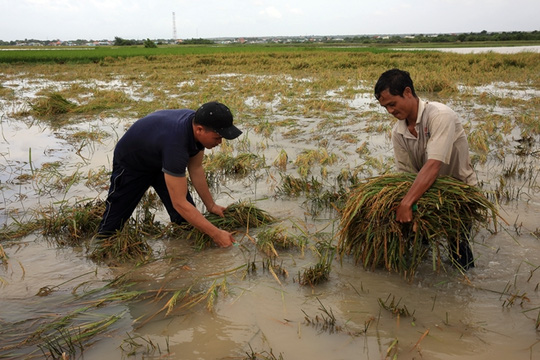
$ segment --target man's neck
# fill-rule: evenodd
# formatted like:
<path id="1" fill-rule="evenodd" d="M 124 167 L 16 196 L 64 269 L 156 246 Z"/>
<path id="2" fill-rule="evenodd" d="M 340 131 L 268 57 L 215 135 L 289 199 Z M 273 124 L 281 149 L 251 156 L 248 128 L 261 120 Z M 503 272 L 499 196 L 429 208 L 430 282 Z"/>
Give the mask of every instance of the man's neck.
<path id="1" fill-rule="evenodd" d="M 418 137 L 418 135 L 415 128 L 417 122 L 419 103 L 419 98 L 415 96 L 414 101 L 414 105 L 412 109 L 411 110 L 410 114 L 406 119 L 406 123 L 409 130 L 415 137 Z"/>

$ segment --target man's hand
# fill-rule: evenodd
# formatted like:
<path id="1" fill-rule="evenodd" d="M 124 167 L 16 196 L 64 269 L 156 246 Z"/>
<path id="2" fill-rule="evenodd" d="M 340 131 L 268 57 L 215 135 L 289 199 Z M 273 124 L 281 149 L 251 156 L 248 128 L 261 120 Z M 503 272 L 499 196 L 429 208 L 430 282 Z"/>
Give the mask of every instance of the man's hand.
<path id="1" fill-rule="evenodd" d="M 226 207 L 221 206 L 214 203 L 210 209 L 208 209 L 208 211 L 221 217 L 224 217 L 224 210 L 226 210 Z"/>
<path id="2" fill-rule="evenodd" d="M 412 207 L 407 205 L 402 202 L 398 207 L 396 211 L 396 221 L 400 223 L 407 223 L 412 221 L 412 213 L 413 215 Z"/>
<path id="3" fill-rule="evenodd" d="M 442 165 L 442 162 L 434 159 L 429 159 L 420 170 L 411 187 L 405 196 L 401 201 L 396 211 L 396 221 L 402 223 L 412 222 L 412 207 L 420 198 L 432 185 L 436 180 L 439 174 L 440 169 Z"/>
<path id="4" fill-rule="evenodd" d="M 214 242 L 220 247 L 228 247 L 232 245 L 235 241 L 231 233 L 228 232 L 220 229 L 218 233 L 213 237 Z"/>

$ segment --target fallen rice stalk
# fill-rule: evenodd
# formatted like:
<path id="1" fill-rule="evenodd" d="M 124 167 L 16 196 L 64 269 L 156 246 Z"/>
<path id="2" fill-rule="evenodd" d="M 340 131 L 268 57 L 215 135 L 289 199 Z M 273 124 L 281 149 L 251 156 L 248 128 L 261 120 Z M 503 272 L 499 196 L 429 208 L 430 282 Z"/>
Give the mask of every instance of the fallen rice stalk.
<path id="1" fill-rule="evenodd" d="M 214 214 L 205 214 L 206 218 L 214 225 L 219 228 L 230 231 L 244 227 L 248 233 L 250 228 L 254 228 L 272 223 L 276 221 L 276 219 L 265 211 L 254 206 L 253 204 L 245 202 L 230 204 L 224 212 L 224 218 Z M 188 230 L 187 239 L 191 239 L 195 248 L 199 250 L 205 249 L 213 244 L 213 240 L 207 235 L 189 225 L 187 225 L 183 230 Z"/>

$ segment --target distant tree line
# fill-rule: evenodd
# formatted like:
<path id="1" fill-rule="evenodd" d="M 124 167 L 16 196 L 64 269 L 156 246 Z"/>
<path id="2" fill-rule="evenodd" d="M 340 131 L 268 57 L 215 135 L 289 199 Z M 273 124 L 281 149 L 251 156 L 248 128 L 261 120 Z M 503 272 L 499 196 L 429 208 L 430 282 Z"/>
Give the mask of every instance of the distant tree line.
<path id="1" fill-rule="evenodd" d="M 115 37 L 114 45 L 117 46 L 125 46 L 142 45 L 143 43 L 143 41 L 139 40 L 132 40 L 124 39 L 119 37 Z"/>
<path id="2" fill-rule="evenodd" d="M 201 44 L 208 45 L 216 43 L 212 40 L 204 39 L 200 38 L 198 39 L 191 39 L 183 40 L 182 44 L 190 45 L 197 44 Z"/>
<path id="3" fill-rule="evenodd" d="M 490 33 L 485 30 L 479 33 L 442 34 L 434 35 L 430 35 L 418 34 L 405 36 L 401 35 L 383 36 L 365 36 L 345 37 L 343 40 L 350 43 L 390 43 L 425 43 L 434 42 L 438 43 L 443 42 L 464 42 L 503 41 L 536 41 L 540 40 L 540 31 L 526 32 L 517 31 L 515 32 L 504 32 Z"/>

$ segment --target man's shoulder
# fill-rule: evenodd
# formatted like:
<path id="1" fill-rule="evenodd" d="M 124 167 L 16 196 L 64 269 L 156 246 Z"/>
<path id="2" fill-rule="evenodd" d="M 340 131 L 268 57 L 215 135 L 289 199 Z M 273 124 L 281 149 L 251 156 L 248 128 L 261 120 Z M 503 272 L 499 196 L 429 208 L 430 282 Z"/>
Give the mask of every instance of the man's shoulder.
<path id="1" fill-rule="evenodd" d="M 146 116 L 149 117 L 160 117 L 175 118 L 179 119 L 183 118 L 187 118 L 193 115 L 196 112 L 190 109 L 161 109 L 163 110 L 158 110 Z"/>
<path id="2" fill-rule="evenodd" d="M 445 104 L 438 102 L 434 101 L 430 101 L 425 103 L 425 110 L 429 112 L 452 113 L 455 113 L 453 109 L 449 106 Z"/>

